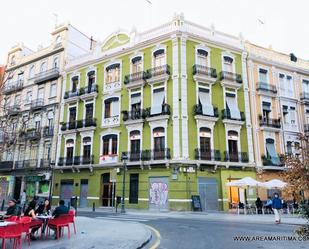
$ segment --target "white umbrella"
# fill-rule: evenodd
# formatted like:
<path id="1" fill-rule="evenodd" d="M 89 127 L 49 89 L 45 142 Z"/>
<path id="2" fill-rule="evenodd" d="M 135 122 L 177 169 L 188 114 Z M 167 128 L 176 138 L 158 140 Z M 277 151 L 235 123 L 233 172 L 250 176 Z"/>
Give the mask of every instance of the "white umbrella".
<path id="1" fill-rule="evenodd" d="M 227 186 L 244 187 L 256 187 L 261 185 L 262 183 L 257 181 L 254 179 L 250 177 L 245 177 L 243 178 L 235 181 L 229 182 L 226 184 Z"/>
<path id="2" fill-rule="evenodd" d="M 286 187 L 287 183 L 286 183 L 282 181 L 277 179 L 272 179 L 274 180 L 271 180 L 267 182 L 262 183 L 262 185 L 261 186 L 268 189 L 274 189 L 276 188 L 281 189 L 285 187 Z"/>

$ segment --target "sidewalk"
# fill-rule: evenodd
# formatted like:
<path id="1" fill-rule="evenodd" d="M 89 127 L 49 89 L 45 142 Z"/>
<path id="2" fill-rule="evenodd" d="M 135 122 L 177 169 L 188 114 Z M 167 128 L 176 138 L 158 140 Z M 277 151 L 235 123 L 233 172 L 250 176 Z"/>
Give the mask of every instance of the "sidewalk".
<path id="1" fill-rule="evenodd" d="M 237 214 L 222 212 L 198 212 L 184 211 L 180 212 L 174 211 L 165 211 L 161 212 L 157 211 L 142 210 L 130 209 L 126 209 L 126 215 L 135 215 L 149 217 L 164 217 L 168 218 L 191 219 L 198 219 L 213 220 L 233 222 L 258 223 L 256 224 L 274 224 L 274 215 L 270 214 L 261 215 L 251 214 L 246 215 L 242 214 L 237 215 Z M 282 217 L 282 224 L 299 225 L 306 224 L 306 220 L 300 217 L 299 215 L 283 214 Z M 95 212 L 100 213 L 106 213 L 115 214 L 115 211 L 113 209 L 97 208 Z M 92 212 L 92 208 L 80 208 L 77 212 Z M 120 211 L 118 209 L 118 214 Z"/>
<path id="2" fill-rule="evenodd" d="M 104 248 L 109 249 L 134 248 L 138 248 L 151 239 L 151 231 L 143 225 L 138 223 L 130 222 L 113 221 L 101 219 L 97 219 L 82 217 L 77 217 L 76 221 L 77 232 L 76 236 L 73 229 L 71 229 L 71 237 L 69 241 L 67 234 L 67 229 L 65 229 L 65 235 L 58 241 L 50 237 L 46 240 L 44 239 L 31 242 L 31 249 L 70 249 L 72 248 L 77 249 Z M 24 242 L 23 246 L 26 247 Z"/>

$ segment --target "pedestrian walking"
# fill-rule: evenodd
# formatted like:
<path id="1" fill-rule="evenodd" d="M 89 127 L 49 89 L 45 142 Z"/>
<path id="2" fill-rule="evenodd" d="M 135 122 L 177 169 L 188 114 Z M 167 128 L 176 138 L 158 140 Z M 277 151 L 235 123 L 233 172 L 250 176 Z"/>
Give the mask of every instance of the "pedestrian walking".
<path id="1" fill-rule="evenodd" d="M 282 208 L 282 201 L 279 197 L 279 195 L 280 194 L 276 193 L 275 192 L 274 197 L 272 200 L 272 206 L 275 216 L 275 220 L 276 224 L 282 223 L 281 222 L 281 217 L 280 212 Z"/>

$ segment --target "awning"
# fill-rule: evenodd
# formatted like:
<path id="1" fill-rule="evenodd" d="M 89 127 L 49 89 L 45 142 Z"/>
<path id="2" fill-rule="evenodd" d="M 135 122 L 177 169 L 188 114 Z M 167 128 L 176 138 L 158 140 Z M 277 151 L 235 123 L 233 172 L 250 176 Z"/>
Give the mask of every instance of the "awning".
<path id="1" fill-rule="evenodd" d="M 271 142 L 266 142 L 266 149 L 270 157 L 271 161 L 274 165 L 280 165 L 280 161 L 278 156 L 276 152 L 274 142 L 270 143 Z"/>
<path id="2" fill-rule="evenodd" d="M 236 101 L 236 97 L 232 97 L 226 96 L 226 103 L 230 111 L 231 118 L 236 119 L 241 119 L 240 112 L 238 109 Z"/>
<path id="3" fill-rule="evenodd" d="M 212 106 L 210 102 L 209 89 L 199 88 L 199 93 L 198 91 L 199 99 L 199 100 L 202 106 L 202 111 L 204 115 L 208 115 L 213 116 L 214 114 L 213 106 Z"/>
<path id="4" fill-rule="evenodd" d="M 131 97 L 131 105 L 133 105 L 141 102 L 141 94 L 139 93 L 134 93 L 136 94 L 132 94 Z"/>
<path id="5" fill-rule="evenodd" d="M 151 115 L 158 114 L 160 114 L 162 111 L 162 105 L 164 102 L 165 95 L 164 90 L 164 88 L 159 88 L 161 89 L 155 89 L 153 92 L 153 104 L 151 108 Z"/>
<path id="6" fill-rule="evenodd" d="M 267 111 L 270 112 L 271 110 L 271 103 L 267 102 L 262 101 L 264 102 L 262 102 L 263 111 Z"/>
<path id="7" fill-rule="evenodd" d="M 133 64 L 137 62 L 142 60 L 142 57 L 141 56 L 137 56 L 135 57 L 131 60 Z"/>
<path id="8" fill-rule="evenodd" d="M 197 49 L 197 53 L 203 56 L 207 57 L 208 53 L 206 50 L 202 49 Z"/>
<path id="9" fill-rule="evenodd" d="M 118 63 L 114 63 L 116 64 L 108 65 L 110 66 L 106 67 L 106 71 L 112 70 L 113 69 L 120 68 L 120 64 Z"/>
<path id="10" fill-rule="evenodd" d="M 158 49 L 160 50 L 156 50 L 153 54 L 154 57 L 156 57 L 162 54 L 164 54 L 164 49 Z"/>

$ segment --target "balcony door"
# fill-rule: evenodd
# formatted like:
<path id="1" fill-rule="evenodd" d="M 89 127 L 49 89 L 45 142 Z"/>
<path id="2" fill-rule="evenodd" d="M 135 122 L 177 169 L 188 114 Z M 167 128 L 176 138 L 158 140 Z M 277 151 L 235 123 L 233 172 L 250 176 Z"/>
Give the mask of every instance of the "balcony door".
<path id="1" fill-rule="evenodd" d="M 95 71 L 91 71 L 87 73 L 88 79 L 88 92 L 91 92 L 92 88 L 92 87 L 95 83 Z"/>
<path id="2" fill-rule="evenodd" d="M 138 56 L 132 59 L 132 74 L 138 73 L 142 71 L 142 57 L 140 56 Z"/>
<path id="3" fill-rule="evenodd" d="M 142 93 L 139 92 L 131 94 L 131 106 L 132 118 L 135 119 L 141 118 L 140 115 L 141 115 L 140 110 L 141 112 L 141 94 Z"/>
<path id="4" fill-rule="evenodd" d="M 93 118 L 93 103 L 87 103 L 85 106 L 85 117 L 86 123 L 88 120 L 88 122 L 92 120 Z"/>
<path id="5" fill-rule="evenodd" d="M 76 107 L 70 107 L 69 110 L 69 123 L 71 124 L 75 123 L 76 119 Z"/>
<path id="6" fill-rule="evenodd" d="M 233 58 L 232 58 L 228 56 L 224 56 L 223 59 L 223 69 L 224 71 L 233 73 L 234 69 L 233 71 Z"/>
<path id="7" fill-rule="evenodd" d="M 38 91 L 38 95 L 37 96 L 39 97 L 36 97 L 40 100 L 43 100 L 44 98 L 44 88 L 40 88 Z"/>
<path id="8" fill-rule="evenodd" d="M 91 137 L 84 137 L 83 140 L 83 158 L 82 160 L 83 164 L 90 164 L 91 160 Z"/>
<path id="9" fill-rule="evenodd" d="M 153 53 L 154 57 L 154 67 L 157 68 L 155 67 L 160 67 L 166 64 L 166 58 L 164 49 L 160 49 L 158 50 Z"/>
<path id="10" fill-rule="evenodd" d="M 76 76 L 72 78 L 72 86 L 71 91 L 73 92 L 77 92 L 78 83 L 79 79 L 78 76 Z"/>
<path id="11" fill-rule="evenodd" d="M 200 158 L 203 160 L 211 160 L 211 130 L 208 128 L 200 128 L 200 134 L 199 132 L 200 142 Z"/>
<path id="12" fill-rule="evenodd" d="M 136 131 L 131 131 L 130 134 L 130 161 L 139 161 L 140 159 L 140 149 L 141 140 L 140 131 Z"/>
<path id="13" fill-rule="evenodd" d="M 74 140 L 72 139 L 68 139 L 66 143 L 66 164 L 71 164 L 73 163 L 74 149 Z"/>
<path id="14" fill-rule="evenodd" d="M 228 152 L 229 160 L 233 162 L 238 162 L 238 133 L 235 131 L 229 131 L 228 134 Z"/>
<path id="15" fill-rule="evenodd" d="M 165 157 L 165 131 L 163 127 L 158 127 L 153 130 L 154 148 L 154 159 L 156 160 L 160 159 L 164 159 Z"/>

